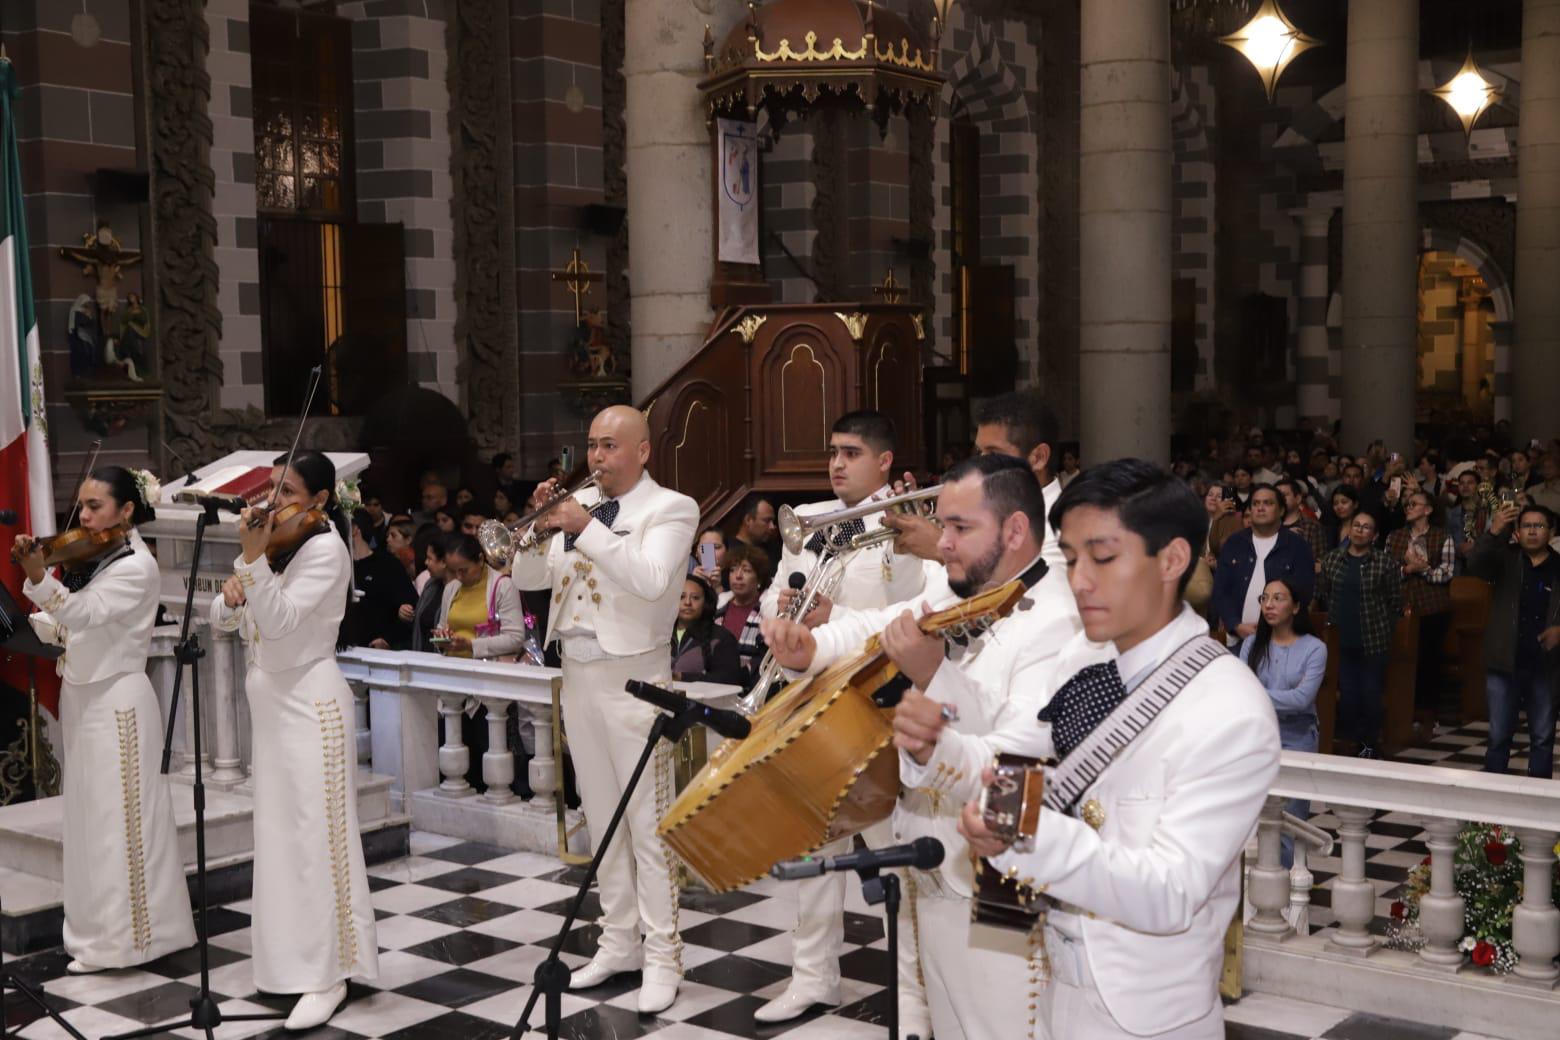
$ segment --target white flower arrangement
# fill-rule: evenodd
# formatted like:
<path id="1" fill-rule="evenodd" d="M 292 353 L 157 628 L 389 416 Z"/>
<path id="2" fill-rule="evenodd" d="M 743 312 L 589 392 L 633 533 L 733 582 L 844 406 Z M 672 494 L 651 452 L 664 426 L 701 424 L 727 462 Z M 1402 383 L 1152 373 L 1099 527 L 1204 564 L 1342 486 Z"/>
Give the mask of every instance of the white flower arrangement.
<path id="1" fill-rule="evenodd" d="M 349 519 L 356 511 L 362 507 L 362 500 L 359 482 L 354 479 L 341 479 L 336 483 L 335 492 L 338 503 L 343 512 Z"/>
<path id="2" fill-rule="evenodd" d="M 132 469 L 131 472 L 143 502 L 150 507 L 154 507 L 161 502 L 162 490 L 158 478 L 148 470 L 142 469 Z"/>

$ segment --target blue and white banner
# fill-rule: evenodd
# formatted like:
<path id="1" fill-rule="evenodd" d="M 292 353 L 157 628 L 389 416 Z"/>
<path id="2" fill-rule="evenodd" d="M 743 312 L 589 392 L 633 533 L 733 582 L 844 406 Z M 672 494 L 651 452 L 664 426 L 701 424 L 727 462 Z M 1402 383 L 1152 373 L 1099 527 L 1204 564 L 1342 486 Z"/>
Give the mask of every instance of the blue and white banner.
<path id="1" fill-rule="evenodd" d="M 718 187 L 718 261 L 756 265 L 760 262 L 758 239 L 758 188 L 759 158 L 755 122 L 720 119 L 717 123 L 718 173 L 720 180 Z"/>

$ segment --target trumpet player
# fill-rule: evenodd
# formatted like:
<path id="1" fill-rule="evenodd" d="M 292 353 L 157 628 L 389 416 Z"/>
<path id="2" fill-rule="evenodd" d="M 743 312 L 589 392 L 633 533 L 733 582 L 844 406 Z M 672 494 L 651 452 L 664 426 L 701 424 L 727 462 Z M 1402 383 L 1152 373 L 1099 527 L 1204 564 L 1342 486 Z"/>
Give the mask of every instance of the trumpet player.
<path id="1" fill-rule="evenodd" d="M 810 627 L 827 623 L 838 608 L 875 609 L 918 596 L 925 583 L 923 560 L 895 552 L 890 541 L 853 551 L 846 546 L 851 537 L 881 530 L 881 512 L 813 533 L 799 553 L 786 548 L 776 577 L 760 603 L 765 618 L 793 618 L 804 590 L 793 587 L 790 577 L 798 573 L 815 586 L 821 581 L 830 587 L 821 591 L 800 621 Z M 768 1024 L 797 1018 L 816 1004 L 832 1005 L 840 1002 L 840 957 L 843 945 L 846 875 L 833 873 L 798 883 L 798 923 L 793 934 L 793 975 L 785 991 L 755 1011 L 755 1019 Z M 879 412 L 863 410 L 844 414 L 832 427 L 829 450 L 829 479 L 836 498 L 796 508 L 798 517 L 816 517 L 890 496 L 889 475 L 893 468 L 895 433 L 892 421 Z M 927 1015 L 916 971 L 914 941 L 907 935 L 901 946 L 900 999 L 903 1035 L 928 1036 Z M 865 835 L 870 845 L 887 845 L 892 839 L 886 822 Z M 848 852 L 850 840 L 820 849 L 820 856 Z M 828 558 L 837 553 L 840 559 L 831 565 Z"/>
<path id="2" fill-rule="evenodd" d="M 558 642 L 563 676 L 562 707 L 584 810 L 594 839 L 610 820 L 654 720 L 655 709 L 624 692 L 628 678 L 663 683 L 670 680 L 669 642 L 675 625 L 687 558 L 698 524 L 698 509 L 693 499 L 663 487 L 648 475 L 649 431 L 643 415 L 631 407 L 615 406 L 599 412 L 588 430 L 587 465 L 597 476 L 596 487 L 558 500 L 535 525 L 557 531 L 512 558 L 512 577 L 518 588 L 552 590 L 546 643 Z M 600 985 L 618 973 L 644 968 L 637 1009 L 644 1014 L 661 1012 L 674 1003 L 683 972 L 670 853 L 655 831 L 672 793 L 670 747 L 657 748 L 653 777 L 640 785 L 629 802 L 619 837 L 609 848 L 599 870 L 602 932 L 592 961 L 572 974 L 572 990 Z M 559 482 L 552 478 L 538 487 L 530 502 L 533 511 L 555 500 Z"/>

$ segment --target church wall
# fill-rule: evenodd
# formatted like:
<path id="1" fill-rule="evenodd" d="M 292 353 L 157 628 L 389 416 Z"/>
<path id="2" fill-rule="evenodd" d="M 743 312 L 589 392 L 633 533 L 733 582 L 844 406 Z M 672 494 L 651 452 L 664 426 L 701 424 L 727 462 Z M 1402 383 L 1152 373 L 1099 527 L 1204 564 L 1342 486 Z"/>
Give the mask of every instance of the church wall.
<path id="1" fill-rule="evenodd" d="M 933 258 L 937 274 L 932 350 L 946 358 L 956 357 L 957 331 L 952 324 L 952 306 L 957 277 L 952 252 L 949 121 L 957 114 L 967 114 L 981 129 L 981 263 L 1012 265 L 1015 277 L 1015 336 L 1019 353 L 1018 380 L 1021 387 L 1035 383 L 1040 375 L 1040 329 L 1045 319 L 1041 309 L 1040 266 L 1040 52 L 1026 22 L 1019 20 L 987 20 L 955 6 L 939 57 L 949 80 L 942 93 L 935 132 L 933 188 L 935 202 Z"/>
<path id="2" fill-rule="evenodd" d="M 222 363 L 223 382 L 217 393 L 221 408 L 264 408 L 260 293 L 248 0 L 208 0 L 206 14 L 210 43 L 206 69 L 211 79 L 211 95 L 208 110 L 214 130 L 210 154 L 214 178 L 213 213 L 218 226 L 214 256 L 218 277 L 217 303 L 224 317 L 218 355 Z"/>
<path id="3" fill-rule="evenodd" d="M 817 232 L 812 221 L 812 210 L 817 190 L 812 177 L 814 138 L 810 121 L 796 120 L 788 124 L 772 148 L 762 153 L 761 180 L 764 241 L 762 247 L 765 275 L 773 289 L 776 303 L 811 303 L 818 296 L 809 276 Z M 784 245 L 783 251 L 770 236 L 776 234 Z"/>
<path id="4" fill-rule="evenodd" d="M 70 308 L 80 295 L 94 293 L 95 280 L 84 275 L 81 266 L 58 255 L 61 246 L 78 246 L 100 219 L 108 220 L 125 250 L 139 250 L 143 243 L 141 205 L 99 191 L 96 174 L 99 169 L 131 171 L 143 166 L 134 73 L 134 50 L 130 5 L 124 0 L 6 0 L 3 9 L 3 41 L 20 85 L 16 114 L 39 339 L 48 404 L 46 413 L 57 472 L 76 472 L 93 437 L 104 438 L 100 462 L 144 466 L 152 435 L 144 422 L 102 431 L 88 429 L 63 397 L 71 378 L 68 338 Z M 143 291 L 143 268 L 130 265 L 118 286 L 120 300 Z M 62 509 L 73 493 L 67 479 L 56 481 L 56 502 Z M 73 26 L 97 34 L 92 46 L 84 46 L 71 36 Z"/>
<path id="5" fill-rule="evenodd" d="M 565 268 L 576 246 L 594 274 L 606 271 L 608 239 L 581 226 L 583 206 L 604 202 L 602 58 L 602 8 L 598 0 L 511 0 L 511 28 L 516 243 L 521 405 L 520 469 L 526 477 L 544 477 L 547 463 L 566 444 L 573 445 L 577 459 L 583 458 L 585 422 L 577 403 L 560 391 L 559 384 L 571 380 L 567 349 L 577 334 L 573 296 L 551 276 Z M 582 297 L 582 312 L 607 307 L 605 284 L 597 280 Z"/>
<path id="6" fill-rule="evenodd" d="M 1195 286 L 1195 338 L 1197 357 L 1194 387 L 1197 392 L 1211 391 L 1214 386 L 1214 299 L 1216 248 L 1215 224 L 1216 176 L 1212 137 L 1214 132 L 1216 99 L 1207 66 L 1196 66 L 1174 73 L 1171 104 L 1174 148 L 1174 162 L 1172 279 L 1189 279 Z"/>
<path id="7" fill-rule="evenodd" d="M 449 95 L 446 81 L 445 16 L 444 0 L 353 0 L 338 5 L 337 14 L 352 19 L 358 220 L 374 223 L 404 224 L 408 371 L 411 381 L 460 402 L 456 366 L 452 193 L 450 170 Z"/>

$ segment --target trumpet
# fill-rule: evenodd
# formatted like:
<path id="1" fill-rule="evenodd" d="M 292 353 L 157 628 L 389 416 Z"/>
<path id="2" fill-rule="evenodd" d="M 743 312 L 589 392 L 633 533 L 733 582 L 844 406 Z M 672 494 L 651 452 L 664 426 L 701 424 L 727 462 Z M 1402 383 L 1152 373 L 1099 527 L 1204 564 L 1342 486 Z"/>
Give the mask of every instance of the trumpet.
<path id="1" fill-rule="evenodd" d="M 599 484 L 601 472 L 597 469 L 568 488 L 560 490 L 544 504 L 508 525 L 496 520 L 485 521 L 478 529 L 477 538 L 489 565 L 502 571 L 518 553 L 528 551 L 545 543 L 557 532 L 557 528 L 538 529 L 536 523 L 565 500 Z"/>
<path id="2" fill-rule="evenodd" d="M 785 505 L 779 510 L 777 524 L 784 547 L 792 553 L 800 553 L 813 534 L 823 532 L 827 544 L 836 552 L 866 548 L 895 538 L 899 533 L 889 528 L 881 528 L 854 536 L 849 542 L 841 544 L 832 531 L 846 521 L 863 518 L 881 511 L 923 515 L 929 508 L 921 504 L 936 497 L 941 490 L 937 485 L 877 500 L 869 500 L 856 506 L 814 516 L 798 516 L 792 507 Z"/>

